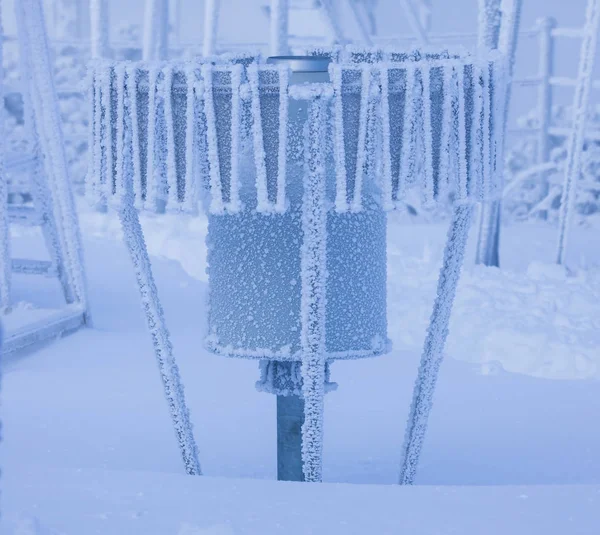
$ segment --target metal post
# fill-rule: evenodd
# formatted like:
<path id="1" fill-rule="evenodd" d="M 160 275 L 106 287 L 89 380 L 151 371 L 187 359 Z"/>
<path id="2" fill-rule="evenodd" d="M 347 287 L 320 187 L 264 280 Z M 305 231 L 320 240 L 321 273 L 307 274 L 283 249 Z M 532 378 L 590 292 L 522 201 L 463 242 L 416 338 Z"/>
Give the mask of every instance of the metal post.
<path id="1" fill-rule="evenodd" d="M 302 465 L 302 426 L 304 422 L 304 402 L 301 397 L 292 395 L 288 396 L 277 395 L 276 399 L 277 407 L 277 479 L 281 481 L 305 481 Z"/>
<path id="2" fill-rule="evenodd" d="M 289 9 L 289 0 L 271 0 L 270 21 L 270 54 L 273 56 L 281 56 L 288 55 L 289 51 L 288 44 L 288 31 Z"/>
<path id="3" fill-rule="evenodd" d="M 4 114 L 0 118 L 0 314 L 10 306 L 11 266 L 9 228 L 8 205 L 8 194 L 7 181 L 5 177 L 4 170 L 5 137 L 4 135 Z M 4 35 L 2 23 L 2 15 L 0 11 L 0 101 L 4 102 L 4 72 L 2 60 L 3 58 L 3 39 Z"/>
<path id="4" fill-rule="evenodd" d="M 215 52 L 218 23 L 220 4 L 220 0 L 205 0 L 204 25 L 203 48 L 203 53 L 204 57 L 213 55 Z"/>
<path id="5" fill-rule="evenodd" d="M 550 143 L 549 130 L 551 126 L 553 102 L 553 93 L 550 79 L 554 73 L 554 39 L 551 32 L 556 26 L 556 20 L 549 17 L 538 19 L 537 24 L 539 35 L 539 60 L 538 75 L 539 79 L 538 92 L 538 115 L 537 160 L 537 165 L 549 162 L 550 152 Z M 548 195 L 549 186 L 546 179 L 547 174 L 540 174 L 540 180 L 543 185 L 543 190 L 540 198 L 544 198 Z M 539 211 L 541 219 L 547 219 L 547 210 Z"/>
<path id="6" fill-rule="evenodd" d="M 567 145 L 567 158 L 565 166 L 565 176 L 561 204 L 557 253 L 557 263 L 564 266 L 566 255 L 566 249 L 569 226 L 575 206 L 577 184 L 581 170 L 581 154 L 583 150 L 585 138 L 585 131 L 594 64 L 596 54 L 598 34 L 600 25 L 600 0 L 588 0 L 588 5 L 586 13 L 586 21 L 581 48 L 577 82 L 573 104 L 573 123 Z"/>
<path id="7" fill-rule="evenodd" d="M 368 20 L 366 20 L 367 15 L 366 11 L 366 7 L 363 2 L 360 2 L 360 0 L 350 0 L 350 6 L 353 12 L 354 17 L 359 28 L 362 36 L 363 40 L 367 46 L 372 46 L 372 40 L 371 38 Z M 365 13 L 360 12 L 362 7 L 362 11 Z"/>
<path id="8" fill-rule="evenodd" d="M 105 58 L 109 56 L 109 13 L 108 0 L 90 0 L 90 27 L 91 49 L 91 55 L 92 59 Z"/>
<path id="9" fill-rule="evenodd" d="M 465 204 L 456 206 L 445 247 L 443 265 L 440 272 L 436 297 L 424 346 L 417 378 L 413 393 L 413 399 L 406 428 L 399 484 L 413 484 L 429 418 L 436 383 L 443 357 L 451 312 L 462 267 L 471 219 L 473 207 Z"/>
<path id="10" fill-rule="evenodd" d="M 421 20 L 415 6 L 411 0 L 400 0 L 400 2 L 408 19 L 412 29 L 420 43 L 423 45 L 429 44 L 427 33 L 421 23 Z"/>
<path id="11" fill-rule="evenodd" d="M 167 0 L 146 0 L 144 18 L 144 30 L 143 49 L 142 56 L 144 61 L 155 60 L 163 60 L 167 59 L 168 53 L 169 13 L 169 5 Z"/>
<path id="12" fill-rule="evenodd" d="M 329 27 L 332 38 L 331 40 L 333 44 L 338 43 L 344 43 L 345 40 L 340 22 L 339 14 L 335 6 L 334 0 L 321 0 L 321 13 L 327 26 Z"/>
<path id="13" fill-rule="evenodd" d="M 196 444 L 177 364 L 174 358 L 169 334 L 153 276 L 151 265 L 137 211 L 134 206 L 133 193 L 129 191 L 121 201 L 119 213 L 125 242 L 131 258 L 146 319 L 152 338 L 155 355 L 170 413 L 186 472 L 190 475 L 201 475 L 201 471 Z"/>

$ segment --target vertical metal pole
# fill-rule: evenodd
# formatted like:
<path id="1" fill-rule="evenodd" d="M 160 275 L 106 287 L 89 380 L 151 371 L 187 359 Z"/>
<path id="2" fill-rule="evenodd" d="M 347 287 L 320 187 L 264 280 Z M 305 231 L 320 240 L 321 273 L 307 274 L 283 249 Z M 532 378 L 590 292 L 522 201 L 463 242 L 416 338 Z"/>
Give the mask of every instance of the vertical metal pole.
<path id="1" fill-rule="evenodd" d="M 90 0 L 90 27 L 91 49 L 91 57 L 94 59 L 109 57 L 109 13 L 108 0 Z"/>
<path id="2" fill-rule="evenodd" d="M 205 0 L 204 25 L 203 48 L 203 54 L 205 57 L 215 54 L 216 43 L 220 4 L 220 0 Z"/>
<path id="3" fill-rule="evenodd" d="M 302 426 L 304 422 L 304 400 L 299 396 L 284 396 L 276 395 L 277 411 L 277 479 L 281 481 L 305 481 L 302 464 Z"/>
<path id="4" fill-rule="evenodd" d="M 550 145 L 549 130 L 551 126 L 553 102 L 553 92 L 550 79 L 553 75 L 554 57 L 554 39 L 551 32 L 556 26 L 555 19 L 548 17 L 538 19 L 537 24 L 539 35 L 539 60 L 538 75 L 539 79 L 538 94 L 538 109 L 539 127 L 537 142 L 537 164 L 542 164 L 549 161 L 550 153 Z M 547 196 L 549 188 L 547 181 L 547 174 L 541 173 L 539 177 L 544 189 L 541 194 L 542 199 Z M 542 219 L 546 219 L 548 210 L 544 210 L 539 212 Z"/>
<path id="5" fill-rule="evenodd" d="M 372 41 L 371 36 L 369 30 L 368 21 L 364 19 L 367 15 L 365 8 L 364 2 L 357 0 L 350 0 L 350 6 L 357 24 L 361 32 L 362 37 L 366 45 L 372 46 Z M 364 13 L 361 12 L 361 8 L 363 8 Z"/>
<path id="6" fill-rule="evenodd" d="M 270 54 L 273 56 L 284 56 L 289 54 L 288 38 L 289 4 L 289 0 L 271 0 L 270 21 Z"/>
<path id="7" fill-rule="evenodd" d="M 406 429 L 399 484 L 413 484 L 426 431 L 435 388 L 442 360 L 452 308 L 463 263 L 473 207 L 469 205 L 458 205 L 455 209 L 445 248 L 443 263 L 439 276 L 437 293 L 425 341 L 418 374 L 413 393 L 413 398 Z"/>
<path id="8" fill-rule="evenodd" d="M 333 0 L 321 0 L 321 13 L 325 22 L 329 28 L 332 36 L 331 43 L 344 43 L 344 37 L 340 23 L 340 17 Z"/>
<path id="9" fill-rule="evenodd" d="M 600 30 L 600 0 L 588 0 L 588 5 L 586 13 L 586 21 L 581 49 L 578 76 L 573 105 L 573 123 L 567 146 L 567 158 L 565 166 L 565 174 L 560 214 L 557 254 L 557 264 L 565 265 L 566 250 L 569 226 L 574 210 L 577 190 L 577 184 L 581 170 L 581 156 L 584 147 L 586 122 L 593 71 L 596 54 L 598 34 Z"/>
<path id="10" fill-rule="evenodd" d="M 412 0 L 399 0 L 404 9 L 406 15 L 413 31 L 419 42 L 423 45 L 429 44 L 427 33 L 421 23 L 421 20 L 415 6 L 412 2 Z"/>
<path id="11" fill-rule="evenodd" d="M 479 230 L 477 245 L 476 264 L 499 267 L 500 262 L 499 251 L 501 220 L 501 201 L 492 201 L 481 206 Z M 501 0 L 501 26 L 497 45 L 498 49 L 506 55 L 509 78 L 512 77 L 515 61 L 523 0 Z M 511 85 L 509 81 L 505 94 L 505 104 L 501 139 L 502 143 L 498 160 L 498 173 L 503 173 L 504 146 L 508 121 L 508 115 L 510 107 Z M 491 5 L 492 1 L 484 0 Z"/>
<path id="12" fill-rule="evenodd" d="M 146 0 L 145 4 L 144 23 L 144 33 L 142 57 L 145 61 L 156 60 L 167 60 L 168 51 L 169 15 L 169 6 L 167 0 Z"/>
<path id="13" fill-rule="evenodd" d="M 301 311 L 301 336 L 303 393 L 304 403 L 304 422 L 302 428 L 302 456 L 304 477 L 307 482 L 319 482 L 322 478 L 323 425 L 325 385 L 325 316 L 327 223 L 325 163 L 324 151 L 325 135 L 326 101 L 319 96 L 309 103 L 306 147 L 307 151 L 306 171 L 302 207 L 302 223 L 303 239 L 301 259 L 301 280 L 302 288 Z"/>
<path id="14" fill-rule="evenodd" d="M 76 301 L 81 304 L 85 312 L 86 323 L 90 323 L 90 314 L 87 297 L 87 284 L 85 276 L 79 223 L 69 176 L 67 162 L 64 149 L 64 140 L 60 116 L 58 112 L 58 101 L 51 64 L 45 23 L 41 0 L 20 0 L 15 4 L 17 19 L 17 23 L 22 59 L 29 75 L 29 82 L 25 88 L 24 95 L 29 102 L 37 136 L 43 153 L 48 187 L 52 195 L 52 207 L 60 240 L 63 246 L 65 269 L 70 288 Z"/>
<path id="15" fill-rule="evenodd" d="M 10 306 L 11 266 L 9 229 L 8 204 L 8 189 L 4 166 L 5 143 L 4 128 L 4 113 L 0 117 L 0 314 Z M 3 60 L 3 41 L 4 35 L 2 21 L 2 14 L 0 10 L 0 102 L 4 102 L 4 72 L 2 60 Z"/>

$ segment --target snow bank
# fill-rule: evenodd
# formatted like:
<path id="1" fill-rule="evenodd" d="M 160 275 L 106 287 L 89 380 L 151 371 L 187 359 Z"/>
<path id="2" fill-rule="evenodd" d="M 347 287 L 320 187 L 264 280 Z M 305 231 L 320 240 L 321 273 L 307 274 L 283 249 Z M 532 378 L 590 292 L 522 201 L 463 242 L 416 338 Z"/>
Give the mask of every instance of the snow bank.
<path id="1" fill-rule="evenodd" d="M 162 535 L 307 534 L 386 534 L 409 533 L 424 535 L 443 534 L 530 535 L 595 534 L 599 521 L 600 486 L 512 487 L 414 487 L 332 484 L 310 484 L 211 478 L 194 478 L 165 474 L 99 471 L 52 471 L 41 474 L 33 471 L 19 478 L 7 478 L 5 504 L 10 512 L 4 523 L 7 535 L 106 533 L 113 535 L 138 533 Z"/>

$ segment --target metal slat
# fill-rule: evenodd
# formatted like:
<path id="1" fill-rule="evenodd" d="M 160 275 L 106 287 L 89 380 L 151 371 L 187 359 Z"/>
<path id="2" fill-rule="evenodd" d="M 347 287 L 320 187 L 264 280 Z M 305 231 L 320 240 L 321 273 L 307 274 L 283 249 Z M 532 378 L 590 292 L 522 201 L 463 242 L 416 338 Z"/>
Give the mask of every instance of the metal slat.
<path id="1" fill-rule="evenodd" d="M 74 331 L 80 328 L 84 323 L 84 311 L 82 307 L 78 305 L 69 305 L 49 316 L 35 322 L 31 323 L 12 332 L 7 331 L 3 346 L 3 358 L 16 351 L 24 349 L 35 344 L 40 344 Z"/>
<path id="2" fill-rule="evenodd" d="M 23 226 L 41 226 L 43 223 L 43 217 L 33 206 L 17 205 L 9 205 L 8 210 L 9 222 L 12 224 L 17 224 Z"/>
<path id="3" fill-rule="evenodd" d="M 18 259 L 12 259 L 12 272 L 14 273 L 32 275 L 41 275 L 49 277 L 57 276 L 56 270 L 51 261 L 42 260 Z"/>

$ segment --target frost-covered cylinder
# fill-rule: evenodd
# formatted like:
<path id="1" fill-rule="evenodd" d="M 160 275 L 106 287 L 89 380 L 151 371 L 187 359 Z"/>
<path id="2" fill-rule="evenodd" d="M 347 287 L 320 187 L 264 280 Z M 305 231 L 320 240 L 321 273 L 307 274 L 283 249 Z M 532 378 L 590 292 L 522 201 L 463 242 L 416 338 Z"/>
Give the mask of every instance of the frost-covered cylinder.
<path id="1" fill-rule="evenodd" d="M 267 80 L 260 79 L 259 83 L 261 130 L 255 132 L 259 142 L 254 146 L 264 150 L 263 187 L 245 188 L 246 183 L 261 183 L 261 166 L 256 166 L 251 155 L 240 163 L 240 193 L 243 209 L 236 214 L 220 215 L 209 214 L 208 243 L 209 286 L 209 348 L 219 354 L 281 361 L 301 359 L 301 316 L 302 185 L 305 172 L 304 155 L 308 101 L 301 99 L 290 99 L 287 111 L 288 126 L 282 125 L 281 92 L 272 89 Z M 360 210 L 340 213 L 330 209 L 327 216 L 326 282 L 326 360 L 367 357 L 384 353 L 387 347 L 386 314 L 386 215 L 376 201 L 366 194 Z M 328 60 L 313 58 L 284 60 L 291 68 L 290 86 L 310 81 L 329 82 Z M 333 208 L 336 184 L 332 146 L 327 152 L 327 191 Z M 285 210 L 277 211 L 278 188 L 285 186 Z M 262 197 L 263 203 L 273 207 L 273 214 L 255 210 Z M 346 153 L 347 162 L 356 162 L 356 155 Z M 277 181 L 280 172 L 285 172 L 285 185 Z M 278 159 L 286 153 L 284 170 Z M 327 141 L 334 139 L 332 131 L 328 131 Z M 286 143 L 287 151 L 280 151 L 281 143 Z M 364 189 L 374 187 L 369 179 Z M 334 128 L 332 119 L 327 129 Z"/>

